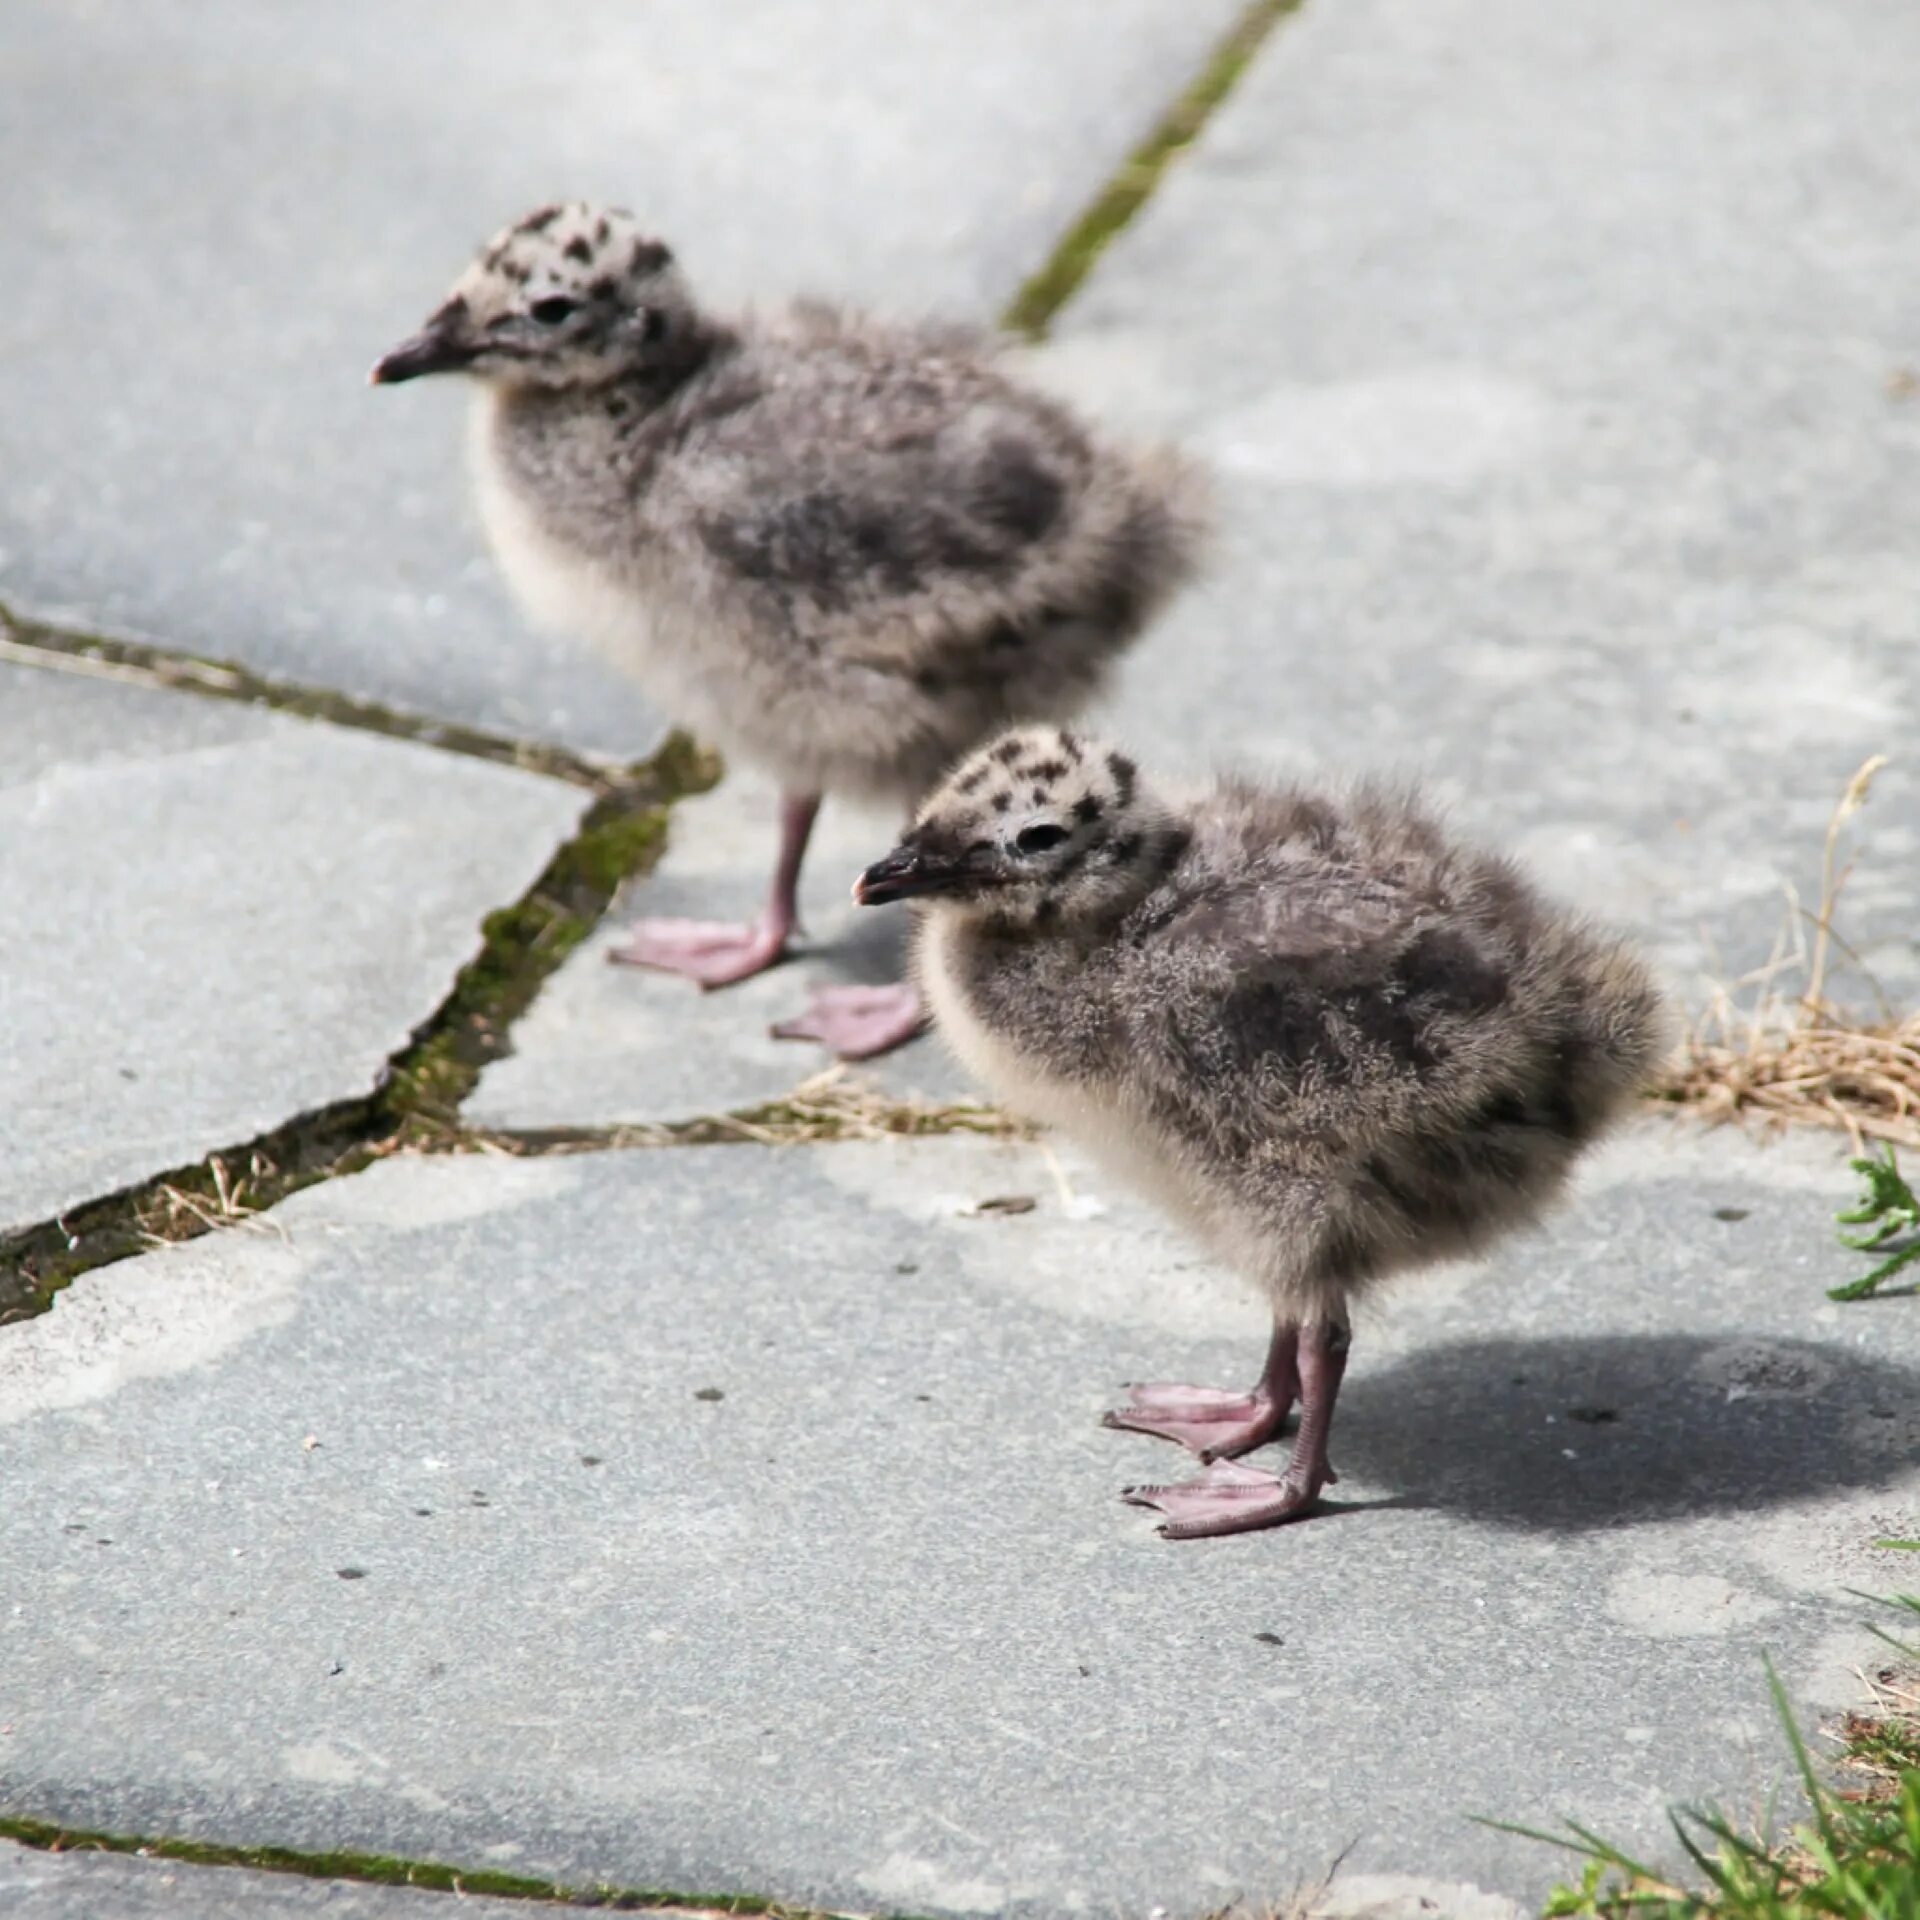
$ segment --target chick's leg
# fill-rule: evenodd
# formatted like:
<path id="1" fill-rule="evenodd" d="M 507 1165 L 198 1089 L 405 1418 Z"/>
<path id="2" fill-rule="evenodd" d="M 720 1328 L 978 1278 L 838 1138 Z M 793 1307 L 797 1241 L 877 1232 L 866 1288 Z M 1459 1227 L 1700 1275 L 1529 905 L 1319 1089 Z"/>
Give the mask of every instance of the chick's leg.
<path id="1" fill-rule="evenodd" d="M 879 1056 L 915 1037 L 926 1026 L 929 1014 L 918 991 L 909 981 L 883 985 L 831 985 L 814 989 L 805 1013 L 770 1026 L 774 1038 L 817 1041 L 845 1060 L 860 1060 Z M 914 818 L 909 812 L 905 826 L 910 830 Z"/>
<path id="2" fill-rule="evenodd" d="M 748 925 L 676 919 L 648 919 L 637 922 L 628 940 L 609 954 L 613 961 L 681 974 L 709 989 L 748 978 L 778 963 L 797 924 L 797 881 L 820 801 L 818 795 L 782 795 L 779 805 L 779 845 L 769 898 L 760 919 Z"/>
<path id="3" fill-rule="evenodd" d="M 1299 1394 L 1298 1327 L 1277 1321 L 1261 1377 L 1250 1392 L 1240 1393 L 1204 1387 L 1159 1383 L 1130 1385 L 1128 1406 L 1105 1413 L 1104 1425 L 1166 1438 L 1191 1448 L 1205 1463 L 1245 1453 L 1273 1438 L 1281 1429 Z"/>
<path id="4" fill-rule="evenodd" d="M 1322 1321 L 1299 1330 L 1298 1359 L 1301 1419 L 1292 1454 L 1284 1471 L 1278 1475 L 1225 1459 L 1214 1459 L 1196 1480 L 1178 1485 L 1129 1487 L 1121 1495 L 1128 1503 L 1156 1509 L 1167 1517 L 1159 1532 L 1168 1539 L 1188 1539 L 1260 1529 L 1302 1517 L 1311 1512 L 1323 1487 L 1338 1479 L 1327 1457 L 1328 1435 L 1350 1344 L 1350 1333 L 1344 1324 Z"/>

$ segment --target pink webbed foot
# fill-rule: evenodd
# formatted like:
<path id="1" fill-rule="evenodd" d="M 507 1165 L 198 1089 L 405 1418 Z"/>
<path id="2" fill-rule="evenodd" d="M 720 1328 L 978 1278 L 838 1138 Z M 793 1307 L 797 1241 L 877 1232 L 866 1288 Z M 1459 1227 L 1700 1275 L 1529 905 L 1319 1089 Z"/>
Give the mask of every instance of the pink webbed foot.
<path id="1" fill-rule="evenodd" d="M 1295 1460 L 1282 1475 L 1216 1458 L 1194 1481 L 1166 1486 L 1141 1485 L 1124 1489 L 1121 1496 L 1129 1504 L 1155 1509 L 1167 1518 L 1158 1530 L 1167 1540 L 1191 1539 L 1262 1529 L 1306 1517 L 1315 1507 L 1322 1486 L 1338 1479 L 1331 1466 L 1321 1462 L 1318 1468 Z"/>
<path id="2" fill-rule="evenodd" d="M 774 1038 L 820 1041 L 842 1059 L 859 1060 L 880 1055 L 914 1037 L 926 1024 L 927 1012 L 916 989 L 904 983 L 887 986 L 841 986 L 816 989 L 806 1013 L 771 1027 Z"/>
<path id="3" fill-rule="evenodd" d="M 1292 1404 L 1292 1395 L 1280 1398 L 1263 1383 L 1250 1392 L 1240 1393 L 1203 1387 L 1168 1384 L 1130 1385 L 1128 1406 L 1106 1412 L 1103 1425 L 1172 1440 L 1209 1462 L 1248 1452 L 1270 1440 L 1281 1430 Z"/>
<path id="4" fill-rule="evenodd" d="M 677 919 L 654 919 L 637 922 L 628 940 L 609 953 L 615 963 L 647 967 L 682 975 L 709 989 L 746 979 L 777 964 L 785 956 L 788 930 L 763 922 L 744 925 Z"/>

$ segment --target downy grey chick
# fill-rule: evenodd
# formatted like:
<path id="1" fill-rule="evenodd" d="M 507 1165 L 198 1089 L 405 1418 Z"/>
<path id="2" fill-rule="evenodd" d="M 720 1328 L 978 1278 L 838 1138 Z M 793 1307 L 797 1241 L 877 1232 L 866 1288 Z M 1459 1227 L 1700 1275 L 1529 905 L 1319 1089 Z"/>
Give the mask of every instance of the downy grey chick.
<path id="1" fill-rule="evenodd" d="M 1330 1479 L 1327 1438 L 1350 1342 L 1350 1301 L 1398 1268 L 1469 1252 L 1537 1214 L 1657 1060 L 1665 1031 L 1659 993 L 1635 956 L 1543 902 L 1508 862 L 1456 845 L 1403 792 L 1363 787 L 1346 797 L 1227 779 L 1187 800 L 1156 792 L 1126 755 L 1062 730 L 1016 730 L 968 760 L 930 797 L 903 842 L 857 881 L 856 901 L 917 900 L 916 964 L 937 1025 L 963 1061 L 1027 1116 L 1063 1128 L 1168 1205 L 1222 1260 L 1260 1281 L 1272 1301 L 1275 1328 L 1262 1380 L 1246 1395 L 1175 1385 L 1138 1386 L 1107 1423 L 1182 1442 L 1209 1464 L 1190 1484 L 1128 1488 L 1125 1498 L 1162 1511 L 1170 1538 L 1249 1530 L 1306 1514 Z M 1233 1462 L 1278 1433 L 1297 1398 L 1302 1414 L 1290 1461 L 1279 1475 Z"/>
<path id="2" fill-rule="evenodd" d="M 376 385 L 458 370 L 478 379 L 471 449 L 485 525 L 507 580 L 536 619 L 593 638 L 682 721 L 776 775 L 784 792 L 771 897 L 754 926 L 643 920 L 617 957 L 721 986 L 776 963 L 796 926 L 795 885 L 820 797 L 829 792 L 889 801 L 907 812 L 957 756 L 1015 719 L 1070 718 L 1192 563 L 1201 519 L 1194 478 L 1169 455 L 1132 455 L 1101 444 L 1067 410 L 1000 371 L 990 341 L 957 330 L 892 326 L 803 303 L 770 318 L 720 319 L 700 307 L 666 246 L 642 233 L 628 213 L 575 203 L 543 207 L 499 233 L 420 331 L 376 364 Z M 923 1017 L 911 989 L 844 988 L 819 996 L 810 1015 L 774 1031 L 822 1040 L 850 1057 L 879 1051 L 914 1032 Z"/>

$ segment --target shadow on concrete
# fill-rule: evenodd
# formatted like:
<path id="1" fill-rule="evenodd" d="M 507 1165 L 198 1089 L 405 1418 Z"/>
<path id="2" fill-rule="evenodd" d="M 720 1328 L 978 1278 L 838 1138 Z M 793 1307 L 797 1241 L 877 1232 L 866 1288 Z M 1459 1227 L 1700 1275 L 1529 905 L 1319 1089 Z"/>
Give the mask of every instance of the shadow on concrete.
<path id="1" fill-rule="evenodd" d="M 1342 1398 L 1332 1451 L 1336 1466 L 1399 1490 L 1387 1505 L 1441 1508 L 1501 1525 L 1552 1532 L 1724 1511 L 1752 1511 L 1879 1484 L 1901 1467 L 1902 1436 L 1920 1403 L 1920 1373 L 1842 1347 L 1794 1340 L 1699 1338 L 1667 1335 L 1485 1340 L 1427 1348 L 1375 1373 L 1353 1375 Z"/>
<path id="2" fill-rule="evenodd" d="M 818 953 L 835 977 L 861 984 L 885 984 L 905 978 L 908 961 L 907 938 L 910 923 L 905 913 L 895 907 L 862 912 L 832 937 L 807 946 Z"/>

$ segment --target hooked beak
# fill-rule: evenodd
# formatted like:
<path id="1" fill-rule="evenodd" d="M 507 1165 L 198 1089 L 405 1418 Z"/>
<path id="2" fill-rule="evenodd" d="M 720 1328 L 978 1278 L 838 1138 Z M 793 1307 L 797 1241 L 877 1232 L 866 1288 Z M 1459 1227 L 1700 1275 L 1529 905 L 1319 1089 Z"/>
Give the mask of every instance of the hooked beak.
<path id="1" fill-rule="evenodd" d="M 476 349 L 458 339 L 445 321 L 434 321 L 389 352 L 376 363 L 369 375 L 370 385 L 397 384 L 417 377 L 463 369 L 476 357 Z"/>
<path id="2" fill-rule="evenodd" d="M 958 878 L 952 866 L 928 856 L 924 849 L 910 842 L 903 843 L 860 875 L 853 887 L 854 903 L 868 907 L 945 890 Z"/>

